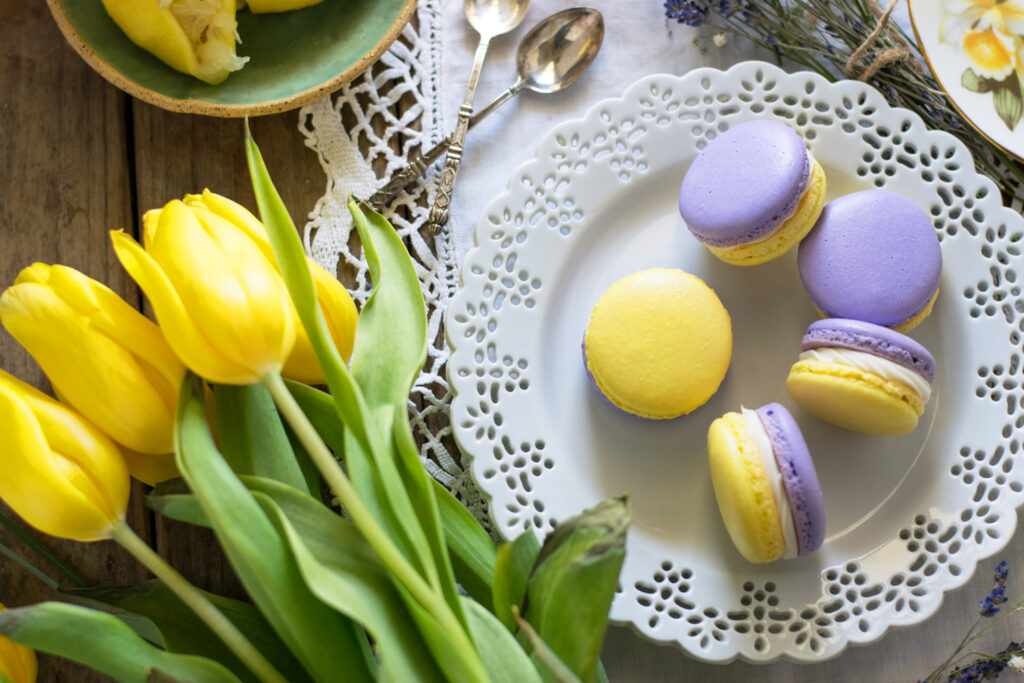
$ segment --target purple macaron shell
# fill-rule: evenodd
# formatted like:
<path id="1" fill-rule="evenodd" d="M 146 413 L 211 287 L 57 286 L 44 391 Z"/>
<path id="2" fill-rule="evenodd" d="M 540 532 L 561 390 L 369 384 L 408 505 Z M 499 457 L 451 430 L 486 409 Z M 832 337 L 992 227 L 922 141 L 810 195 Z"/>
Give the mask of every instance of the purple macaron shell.
<path id="1" fill-rule="evenodd" d="M 939 285 L 942 263 L 941 249 L 933 226 L 927 214 L 909 199 L 883 190 L 867 190 L 839 197 L 826 205 L 816 225 L 798 248 L 798 266 L 801 279 L 814 305 L 827 316 L 861 320 L 887 326 L 896 326 L 912 318 L 925 308 Z"/>
<path id="2" fill-rule="evenodd" d="M 728 247 L 761 240 L 778 227 L 795 209 L 805 189 L 810 171 L 809 155 L 801 137 L 785 124 L 770 120 L 758 120 L 734 126 L 708 144 L 692 163 L 683 180 L 679 194 L 679 209 L 684 222 L 699 241 L 715 247 Z"/>
<path id="3" fill-rule="evenodd" d="M 789 411 L 779 403 L 770 403 L 757 409 L 756 412 L 767 432 L 782 479 L 792 513 L 796 530 L 798 554 L 805 555 L 813 552 L 821 546 L 825 537 L 825 514 L 823 497 L 812 458 L 799 427 Z"/>
<path id="4" fill-rule="evenodd" d="M 888 328 L 857 320 L 834 318 L 828 318 L 816 321 L 809 326 L 800 346 L 803 351 L 820 348 L 842 348 L 865 352 L 884 358 L 918 373 L 930 383 L 934 380 L 936 362 L 926 348 L 912 338 Z"/>

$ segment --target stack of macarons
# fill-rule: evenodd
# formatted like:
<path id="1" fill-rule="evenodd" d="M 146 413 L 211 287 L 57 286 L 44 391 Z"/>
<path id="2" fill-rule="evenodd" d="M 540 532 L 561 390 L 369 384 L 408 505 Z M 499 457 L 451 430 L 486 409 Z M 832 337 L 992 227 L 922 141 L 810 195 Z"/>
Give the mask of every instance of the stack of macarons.
<path id="1" fill-rule="evenodd" d="M 875 435 L 902 435 L 914 429 L 930 396 L 937 363 L 925 347 L 905 335 L 931 313 L 938 294 L 943 257 L 929 216 L 910 200 L 882 189 L 856 192 L 825 203 L 826 173 L 794 130 L 780 121 L 760 120 L 734 126 L 707 144 L 688 169 L 679 191 L 679 210 L 690 232 L 723 262 L 750 267 L 778 258 L 796 246 L 799 274 L 813 305 L 825 319 L 812 323 L 803 338 L 801 352 L 785 383 L 789 394 L 808 413 L 843 428 Z M 657 268 L 631 275 L 613 284 L 596 303 L 583 342 L 585 367 L 594 384 L 615 407 L 646 418 L 667 419 L 691 413 L 718 390 L 730 363 L 732 344 L 730 317 L 713 290 L 697 277 L 679 270 Z M 774 402 L 754 411 L 729 412 L 712 422 L 708 434 L 708 453 L 713 486 L 725 526 L 739 552 L 750 562 L 767 562 L 811 553 L 824 542 L 824 504 L 814 465 L 796 420 L 782 405 Z"/>

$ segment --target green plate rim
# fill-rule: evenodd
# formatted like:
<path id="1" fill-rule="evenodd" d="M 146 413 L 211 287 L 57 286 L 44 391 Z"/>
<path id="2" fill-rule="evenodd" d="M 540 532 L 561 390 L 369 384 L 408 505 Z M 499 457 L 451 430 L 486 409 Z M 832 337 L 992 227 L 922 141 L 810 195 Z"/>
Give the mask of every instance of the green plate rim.
<path id="1" fill-rule="evenodd" d="M 406 0 L 404 5 L 395 22 L 378 42 L 354 64 L 339 74 L 316 86 L 283 98 L 248 104 L 231 104 L 217 103 L 194 99 L 181 99 L 170 97 L 140 85 L 122 74 L 97 55 L 72 24 L 59 0 L 46 0 L 49 10 L 68 43 L 94 70 L 114 86 L 138 99 L 169 111 L 220 117 L 237 117 L 273 114 L 293 109 L 335 90 L 352 81 L 378 59 L 395 41 L 410 20 L 416 8 L 417 0 Z"/>

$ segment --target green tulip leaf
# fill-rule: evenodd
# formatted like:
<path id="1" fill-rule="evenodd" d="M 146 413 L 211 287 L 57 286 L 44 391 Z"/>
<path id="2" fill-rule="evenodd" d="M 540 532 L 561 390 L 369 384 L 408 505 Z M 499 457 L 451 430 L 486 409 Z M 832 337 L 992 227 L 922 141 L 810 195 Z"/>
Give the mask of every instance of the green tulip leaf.
<path id="1" fill-rule="evenodd" d="M 497 554 L 494 542 L 478 521 L 452 493 L 436 480 L 431 478 L 432 485 L 438 505 L 444 537 L 456 580 L 472 598 L 488 609 L 492 608 L 492 590 Z"/>
<path id="2" fill-rule="evenodd" d="M 438 482 L 430 478 L 438 505 L 444 536 L 457 581 L 472 597 L 485 606 L 491 605 L 491 587 L 495 564 L 496 552 L 493 541 L 480 524 L 451 493 Z M 289 389 L 323 440 L 328 444 L 341 444 L 343 429 L 329 395 L 319 390 L 293 382 L 288 382 Z"/>
<path id="3" fill-rule="evenodd" d="M 170 519 L 207 528 L 211 526 L 205 513 L 183 478 L 177 478 L 158 484 L 146 498 L 146 505 L 151 509 Z"/>
<path id="4" fill-rule="evenodd" d="M 609 499 L 558 525 L 546 539 L 539 554 L 528 585 L 526 619 L 555 654 L 581 679 L 589 683 L 597 679 L 600 652 L 607 626 L 608 615 L 616 589 L 625 551 L 625 538 L 630 518 L 629 502 L 624 497 Z"/>
<path id="5" fill-rule="evenodd" d="M 420 549 L 425 557 L 434 559 L 428 570 L 436 569 L 435 584 L 439 584 L 450 606 L 464 624 L 465 620 L 447 552 L 431 478 L 422 465 L 408 419 L 408 399 L 412 386 L 423 367 L 427 354 L 427 323 L 426 310 L 418 276 L 404 243 L 387 220 L 364 203 L 353 198 L 349 202 L 349 208 L 360 237 L 374 288 L 360 312 L 352 358 L 352 374 L 360 386 L 369 408 L 379 417 L 376 425 L 391 431 L 380 434 L 387 442 L 393 438 L 398 457 L 396 462 L 391 457 L 379 458 L 375 464 L 380 481 L 399 520 L 415 519 L 430 549 Z M 416 533 L 408 533 L 413 542 L 420 540 Z M 391 410 L 391 420 L 382 419 Z"/>
<path id="6" fill-rule="evenodd" d="M 148 672 L 147 679 L 147 683 L 190 683 L 188 682 L 157 669 L 152 669 Z"/>
<path id="7" fill-rule="evenodd" d="M 76 605 L 48 602 L 0 612 L 0 634 L 33 649 L 77 662 L 126 683 L 147 683 L 151 672 L 156 669 L 178 679 L 208 683 L 236 683 L 239 679 L 218 662 L 196 656 L 170 653 L 152 645 L 134 632 L 115 616 Z"/>
<path id="8" fill-rule="evenodd" d="M 220 544 L 250 596 L 285 643 L 316 681 L 336 681 L 338 661 L 344 663 L 348 681 L 371 680 L 376 677 L 365 656 L 365 636 L 351 621 L 322 602 L 307 587 L 286 539 L 279 532 L 244 485 L 233 472 L 217 450 L 206 422 L 202 404 L 194 394 L 193 382 L 187 380 L 183 386 L 176 433 L 176 449 L 179 468 L 199 502 Z"/>
<path id="9" fill-rule="evenodd" d="M 411 623 L 402 598 L 388 574 L 358 531 L 351 523 L 310 498 L 272 481 L 249 479 L 247 483 L 264 509 L 284 536 L 288 539 L 306 583 L 319 598 L 366 628 L 377 647 L 381 670 L 397 681 L 442 681 L 444 677 L 432 659 L 419 633 Z"/>
<path id="10" fill-rule="evenodd" d="M 148 622 L 150 631 L 139 634 L 170 652 L 200 656 L 219 662 L 244 681 L 256 681 L 247 667 L 226 648 L 212 630 L 163 583 L 155 579 L 134 586 L 79 589 L 69 589 L 64 592 L 72 601 L 90 607 L 104 609 L 132 626 L 129 620 Z M 253 604 L 199 591 L 224 614 L 289 681 L 302 681 L 309 680 L 304 671 Z M 153 640 L 153 631 L 160 640 Z"/>
<path id="11" fill-rule="evenodd" d="M 492 613 L 475 601 L 464 599 L 465 607 L 470 624 L 470 630 L 475 641 L 480 644 L 481 657 L 484 665 L 493 683 L 541 683 L 541 677 L 530 658 L 505 626 Z"/>
<path id="12" fill-rule="evenodd" d="M 290 297 L 322 367 L 337 410 L 344 423 L 364 449 L 369 450 L 371 446 L 367 425 L 368 412 L 362 394 L 330 336 L 316 294 L 315 287 L 301 242 L 293 222 L 270 177 L 260 152 L 246 124 L 246 148 L 247 160 L 258 208 Z"/>
<path id="13" fill-rule="evenodd" d="M 422 575 L 436 586 L 438 581 L 436 568 L 421 527 L 415 517 L 390 453 L 390 426 L 394 409 L 372 410 L 366 403 L 361 388 L 341 357 L 329 334 L 315 294 L 315 288 L 298 234 L 288 212 L 274 186 L 259 150 L 246 128 L 246 147 L 248 164 L 261 217 L 291 299 L 321 365 L 337 411 L 346 427 L 344 451 L 349 478 L 364 504 Z M 378 469 L 383 462 L 383 472 Z"/>
<path id="14" fill-rule="evenodd" d="M 235 386 L 219 385 L 214 387 L 216 415 L 221 453 L 236 474 L 267 477 L 300 489 L 306 489 L 306 479 L 298 463 L 273 400 L 268 391 L 263 386 Z"/>
<path id="15" fill-rule="evenodd" d="M 495 614 L 510 632 L 514 633 L 517 629 L 516 611 L 521 611 L 526 597 L 528 582 L 541 548 L 541 545 L 532 531 L 526 531 L 512 541 L 497 548 L 493 584 L 493 602 Z"/>

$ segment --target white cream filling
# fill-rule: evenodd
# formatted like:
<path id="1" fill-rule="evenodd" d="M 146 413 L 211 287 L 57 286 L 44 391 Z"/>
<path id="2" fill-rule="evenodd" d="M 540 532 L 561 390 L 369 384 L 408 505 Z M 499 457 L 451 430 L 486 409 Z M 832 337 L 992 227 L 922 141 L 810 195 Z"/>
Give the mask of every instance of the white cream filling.
<path id="1" fill-rule="evenodd" d="M 887 380 L 905 384 L 917 393 L 925 403 L 929 400 L 931 392 L 931 385 L 926 379 L 916 372 L 887 359 L 865 352 L 842 348 L 820 348 L 801 352 L 799 360 L 810 360 L 847 365 L 869 373 L 877 375 Z"/>
<path id="2" fill-rule="evenodd" d="M 779 468 L 774 455 L 769 436 L 763 424 L 755 411 L 741 407 L 742 414 L 747 424 L 748 430 L 758 450 L 763 468 L 778 511 L 785 546 L 782 558 L 788 559 L 796 557 L 798 553 L 798 549 L 795 523 Z"/>

